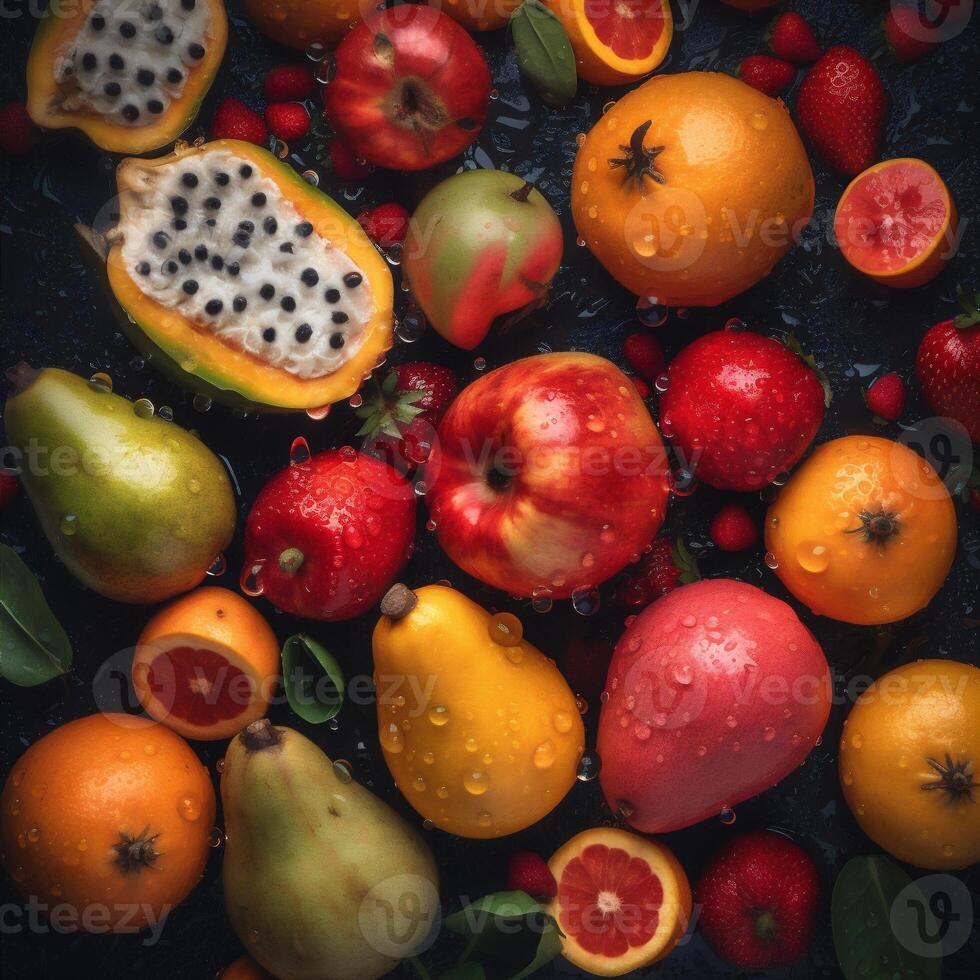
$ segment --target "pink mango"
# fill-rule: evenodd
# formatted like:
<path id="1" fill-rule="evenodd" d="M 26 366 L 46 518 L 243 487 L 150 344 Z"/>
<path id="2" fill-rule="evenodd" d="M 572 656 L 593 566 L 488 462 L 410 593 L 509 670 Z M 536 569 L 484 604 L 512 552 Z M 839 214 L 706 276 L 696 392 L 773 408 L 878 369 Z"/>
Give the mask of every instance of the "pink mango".
<path id="1" fill-rule="evenodd" d="M 641 832 L 658 833 L 690 826 L 775 785 L 802 763 L 823 731 L 830 709 L 832 690 L 829 668 L 821 647 L 787 604 L 744 582 L 719 578 L 683 586 L 647 607 L 625 631 L 614 651 L 606 681 L 607 700 L 600 715 L 597 749 L 602 761 L 600 780 L 608 805 Z"/>

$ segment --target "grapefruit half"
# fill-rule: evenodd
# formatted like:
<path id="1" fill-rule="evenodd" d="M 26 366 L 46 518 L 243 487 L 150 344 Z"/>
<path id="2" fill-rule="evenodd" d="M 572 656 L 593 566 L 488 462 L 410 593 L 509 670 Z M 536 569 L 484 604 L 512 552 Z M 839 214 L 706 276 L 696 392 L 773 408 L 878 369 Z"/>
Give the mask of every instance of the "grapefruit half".
<path id="1" fill-rule="evenodd" d="M 241 596 L 220 587 L 202 587 L 174 601 L 153 616 L 139 637 L 132 665 L 133 688 L 143 708 L 153 718 L 189 739 L 212 740 L 228 738 L 265 714 L 279 674 L 280 653 L 277 638 L 264 618 Z"/>
<path id="2" fill-rule="evenodd" d="M 563 956 L 577 967 L 600 976 L 619 976 L 647 966 L 668 955 L 686 931 L 691 911 L 691 891 L 687 877 L 674 855 L 661 844 L 617 828 L 597 828 L 581 832 L 557 851 L 548 862 L 559 889 L 548 910 L 563 931 Z"/>
<path id="3" fill-rule="evenodd" d="M 943 180 L 930 165 L 917 158 L 897 158 L 874 165 L 857 176 L 844 191 L 835 214 L 835 233 L 842 253 L 851 266 L 880 283 L 898 288 L 912 288 L 932 280 L 953 256 L 957 217 L 955 205 Z"/>
<path id="4" fill-rule="evenodd" d="M 631 82 L 657 68 L 666 56 L 673 35 L 673 20 L 668 0 L 542 0 L 564 26 L 574 53 L 579 76 L 589 82 L 600 85 L 617 85 Z"/>

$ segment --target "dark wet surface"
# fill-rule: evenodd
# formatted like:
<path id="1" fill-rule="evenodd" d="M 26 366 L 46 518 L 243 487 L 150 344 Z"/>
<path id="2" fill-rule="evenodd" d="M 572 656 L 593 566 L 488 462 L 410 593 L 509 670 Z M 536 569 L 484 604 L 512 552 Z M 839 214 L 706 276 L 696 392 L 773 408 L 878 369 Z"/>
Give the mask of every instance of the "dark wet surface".
<path id="1" fill-rule="evenodd" d="M 909 376 L 918 341 L 929 324 L 952 315 L 954 286 L 980 274 L 976 195 L 980 180 L 976 29 L 915 64 L 903 67 L 884 55 L 877 61 L 892 97 L 883 155 L 923 157 L 940 171 L 957 202 L 965 230 L 960 252 L 938 280 L 914 292 L 890 292 L 852 274 L 826 235 L 844 181 L 816 163 L 817 214 L 802 243 L 761 284 L 721 307 L 672 317 L 659 335 L 672 355 L 691 338 L 736 317 L 762 333 L 792 329 L 828 372 L 835 396 L 818 441 L 851 432 L 899 436 L 898 426 L 875 427 L 861 402 L 861 390 L 879 367 Z M 91 222 L 113 194 L 112 161 L 69 135 L 52 134 L 28 161 L 2 160 L 3 315 L 0 324 L 4 365 L 19 358 L 84 373 L 108 372 L 118 392 L 172 407 L 176 423 L 199 430 L 206 443 L 230 462 L 240 486 L 242 516 L 267 478 L 286 464 L 292 437 L 305 434 L 313 451 L 349 442 L 358 424 L 344 404 L 320 424 L 302 417 L 242 418 L 219 406 L 201 414 L 186 394 L 143 364 L 118 328 L 71 232 L 75 221 Z M 581 85 L 578 99 L 564 110 L 547 110 L 521 81 L 504 31 L 482 36 L 497 92 L 486 127 L 465 164 L 506 168 L 534 181 L 555 207 L 567 231 L 566 255 L 549 308 L 504 337 L 496 335 L 470 355 L 450 348 L 431 332 L 413 346 L 397 345 L 391 360 L 429 358 L 455 366 L 463 383 L 478 375 L 473 359 L 483 356 L 489 368 L 537 350 L 589 349 L 621 363 L 621 340 L 636 328 L 632 300 L 575 241 L 569 214 L 568 189 L 577 133 L 588 129 L 619 91 Z M 23 497 L 0 519 L 2 536 L 40 577 L 52 606 L 73 639 L 76 660 L 69 676 L 32 691 L 0 683 L 1 771 L 5 776 L 18 754 L 52 727 L 95 710 L 93 679 L 104 661 L 133 644 L 148 612 L 108 602 L 82 588 L 54 557 Z M 716 847 L 741 829 L 774 826 L 795 835 L 817 860 L 826 886 L 819 933 L 807 961 L 773 976 L 806 979 L 839 976 L 829 936 L 829 892 L 836 872 L 849 857 L 878 850 L 859 831 L 838 790 L 835 747 L 847 704 L 836 705 L 821 746 L 779 787 L 738 807 L 734 827 L 710 822 L 667 837 L 693 880 Z M 145 947 L 140 936 L 103 937 L 3 932 L 4 977 L 209 977 L 241 951 L 221 911 L 220 850 L 214 851 L 205 879 L 173 914 L 157 946 Z M 882 631 L 852 627 L 813 616 L 791 599 L 841 676 L 876 675 L 918 656 L 980 661 L 980 516 L 959 505 L 959 550 L 952 576 L 926 612 Z M 502 888 L 506 855 L 524 847 L 547 854 L 575 833 L 608 819 L 597 783 L 577 785 L 557 810 L 526 833 L 496 842 L 470 842 L 426 831 L 441 868 L 444 905 Z M 424 526 L 425 508 L 419 507 L 418 549 L 402 579 L 414 585 L 446 578 L 485 606 L 519 613 L 529 638 L 561 663 L 570 638 L 584 634 L 616 639 L 624 616 L 608 604 L 587 620 L 560 602 L 545 616 L 469 579 L 450 564 Z M 677 32 L 665 70 L 714 69 L 732 72 L 745 55 L 762 50 L 766 21 L 749 19 L 710 0 L 701 0 L 689 29 Z M 346 705 L 336 731 L 303 725 L 283 706 L 272 717 L 307 732 L 333 757 L 351 760 L 356 777 L 419 826 L 420 820 L 395 790 L 378 749 L 373 705 Z M 672 504 L 667 527 L 686 538 L 707 576 L 737 576 L 788 599 L 760 550 L 733 559 L 708 544 L 707 522 L 726 496 L 704 488 Z M 807 14 L 824 42 L 850 43 L 870 56 L 884 47 L 877 28 L 884 3 L 818 0 L 791 5 Z M 262 71 L 292 57 L 259 38 L 232 3 L 232 45 L 217 90 L 258 104 Z M 410 208 L 439 177 L 455 170 L 456 160 L 439 171 L 403 177 L 380 172 L 363 188 L 343 188 L 326 176 L 320 186 L 352 210 L 393 197 Z M 35 21 L 13 3 L 0 23 L 2 101 L 24 97 L 23 71 Z M 371 615 L 347 625 L 302 624 L 341 660 L 349 676 L 370 673 Z M 690 980 L 735 975 L 696 937 L 645 975 Z M 972 942 L 944 965 L 946 979 L 974 976 L 980 945 L 975 931 Z M 235 589 L 241 564 L 240 535 L 228 554 L 228 573 L 218 582 Z M 302 626 L 258 601 L 282 639 Z M 913 382 L 906 422 L 929 416 Z M 212 767 L 222 754 L 222 744 L 197 743 L 198 754 Z M 453 942 L 428 955 L 434 971 L 452 961 Z M 572 967 L 557 959 L 541 975 L 573 976 Z M 960 874 L 979 902 L 977 868 Z M 746 503 L 761 523 L 765 501 L 748 497 Z M 585 718 L 593 733 L 599 707 L 594 698 Z M 17 900 L 8 883 L 2 884 L 0 904 Z M 304 152 L 293 162 L 314 165 L 312 153 Z"/>

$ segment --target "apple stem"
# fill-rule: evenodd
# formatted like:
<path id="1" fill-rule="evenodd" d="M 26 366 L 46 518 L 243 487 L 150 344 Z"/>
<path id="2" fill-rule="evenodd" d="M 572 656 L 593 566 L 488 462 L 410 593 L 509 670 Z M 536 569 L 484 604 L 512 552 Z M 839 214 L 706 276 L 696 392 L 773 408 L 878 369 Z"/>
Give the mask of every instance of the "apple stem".
<path id="1" fill-rule="evenodd" d="M 418 599 L 416 594 L 404 584 L 397 583 L 390 588 L 381 601 L 380 610 L 383 615 L 393 620 L 399 620 L 403 618 L 417 605 Z"/>
<path id="2" fill-rule="evenodd" d="M 281 553 L 278 559 L 278 563 L 281 571 L 287 574 L 293 574 L 297 572 L 302 565 L 305 559 L 304 553 L 296 548 L 288 548 Z"/>
<path id="3" fill-rule="evenodd" d="M 521 202 L 527 202 L 530 193 L 534 188 L 534 184 L 530 182 L 525 181 L 522 187 L 510 193 L 510 197 L 516 201 Z"/>

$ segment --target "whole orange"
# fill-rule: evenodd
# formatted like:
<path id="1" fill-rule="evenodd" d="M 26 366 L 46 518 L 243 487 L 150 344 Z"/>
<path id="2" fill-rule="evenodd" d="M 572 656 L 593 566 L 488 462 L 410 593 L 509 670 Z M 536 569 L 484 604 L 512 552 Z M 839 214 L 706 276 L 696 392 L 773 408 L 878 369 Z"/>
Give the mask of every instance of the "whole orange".
<path id="1" fill-rule="evenodd" d="M 768 274 L 793 243 L 813 211 L 814 183 L 807 155 L 785 105 L 736 79 L 717 72 L 691 72 L 656 76 L 620 99 L 593 127 L 579 149 L 573 171 L 571 204 L 578 234 L 613 277 L 637 295 L 668 305 L 713 307 L 750 287 Z"/>
<path id="2" fill-rule="evenodd" d="M 956 549 L 956 516 L 949 493 L 931 465 L 907 446 L 880 437 L 848 436 L 821 445 L 795 473 L 768 511 L 764 535 L 772 566 L 786 587 L 815 613 L 850 623 L 869 625 L 900 621 L 926 606 L 946 580 Z"/>
<path id="3" fill-rule="evenodd" d="M 185 741 L 164 726 L 125 714 L 95 714 L 60 726 L 33 744 L 15 763 L 0 798 L 0 849 L 9 874 L 23 895 L 33 896 L 48 910 L 60 905 L 59 923 L 67 929 L 94 932 L 134 932 L 158 922 L 189 893 L 202 874 L 209 850 L 209 836 L 215 816 L 215 796 L 208 772 Z"/>
<path id="4" fill-rule="evenodd" d="M 351 26 L 359 22 L 363 16 L 374 11 L 376 4 L 375 0 L 245 0 L 245 13 L 260 31 L 276 42 L 302 51 L 315 41 L 332 48 L 339 44 Z"/>
<path id="5" fill-rule="evenodd" d="M 426 0 L 428 5 L 447 14 L 470 32 L 479 32 L 498 29 L 505 26 L 513 13 L 524 0 Z"/>
<path id="6" fill-rule="evenodd" d="M 862 829 L 874 842 L 899 859 L 922 868 L 940 870 L 960 869 L 980 861 L 980 668 L 949 660 L 924 660 L 901 666 L 878 679 L 857 701 L 846 721 L 840 744 L 839 769 L 844 796 Z"/>

